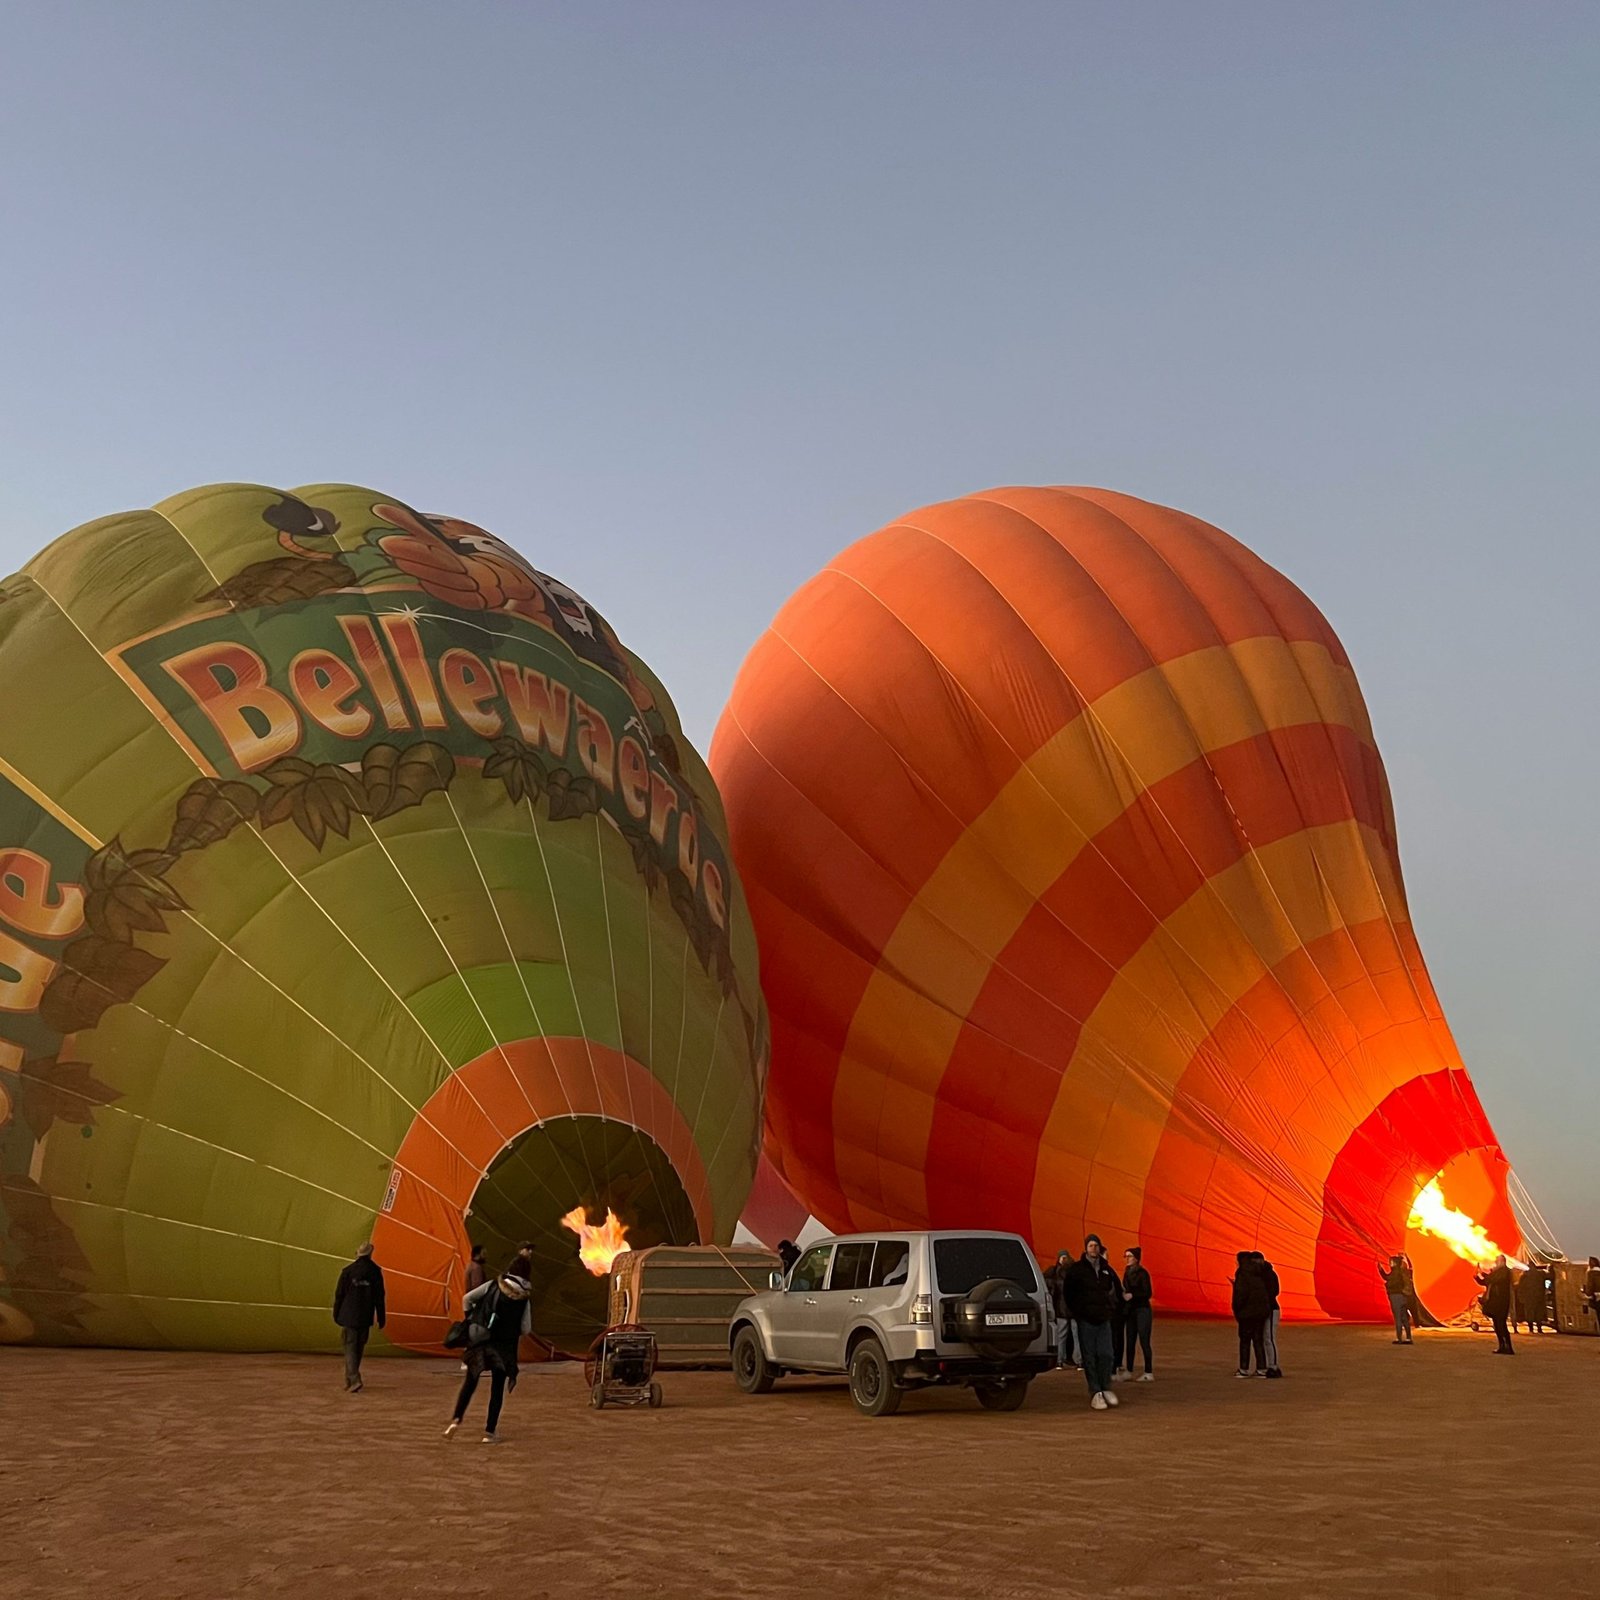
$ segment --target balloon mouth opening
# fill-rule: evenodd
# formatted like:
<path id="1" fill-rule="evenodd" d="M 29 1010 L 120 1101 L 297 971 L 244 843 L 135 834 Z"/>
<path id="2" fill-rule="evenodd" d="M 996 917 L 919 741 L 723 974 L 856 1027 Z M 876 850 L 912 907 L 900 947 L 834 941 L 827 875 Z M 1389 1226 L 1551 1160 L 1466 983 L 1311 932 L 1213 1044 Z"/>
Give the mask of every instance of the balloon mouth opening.
<path id="1" fill-rule="evenodd" d="M 1472 1308 L 1481 1292 L 1475 1277 L 1504 1254 L 1511 1265 L 1520 1266 L 1521 1237 L 1505 1191 L 1503 1160 L 1481 1150 L 1464 1151 L 1417 1185 L 1405 1221 L 1403 1249 L 1411 1262 L 1416 1295 L 1433 1314 L 1447 1321 Z"/>

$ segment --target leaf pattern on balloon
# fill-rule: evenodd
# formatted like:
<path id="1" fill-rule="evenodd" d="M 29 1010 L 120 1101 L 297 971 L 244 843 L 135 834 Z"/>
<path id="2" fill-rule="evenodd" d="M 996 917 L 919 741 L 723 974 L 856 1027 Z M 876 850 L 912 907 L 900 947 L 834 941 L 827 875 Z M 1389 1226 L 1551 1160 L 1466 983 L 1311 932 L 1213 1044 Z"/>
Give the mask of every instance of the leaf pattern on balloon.
<path id="1" fill-rule="evenodd" d="M 595 779 L 587 775 L 574 776 L 564 768 L 558 767 L 549 772 L 546 800 L 548 814 L 551 821 L 565 820 L 598 813 L 601 807 L 599 788 Z"/>
<path id="2" fill-rule="evenodd" d="M 130 1001 L 141 987 L 165 965 L 164 959 L 140 948 L 94 933 L 73 941 L 63 953 L 61 968 L 47 986 L 37 1011 L 40 1018 L 54 1033 L 67 1034 L 95 1026 L 109 1006 Z"/>
<path id="3" fill-rule="evenodd" d="M 383 744 L 369 747 L 362 757 L 361 780 L 367 800 L 369 817 L 380 819 L 421 803 L 429 794 L 446 790 L 456 774 L 454 758 L 446 748 L 432 741 L 423 741 L 404 748 Z"/>
<path id="4" fill-rule="evenodd" d="M 262 774 L 271 786 L 262 798 L 258 813 L 259 825 L 265 828 L 290 819 L 313 846 L 319 848 L 329 831 L 347 838 L 352 816 L 372 814 L 369 790 L 353 773 L 339 765 L 324 763 L 314 765 L 296 757 L 285 757 L 269 765 Z"/>
<path id="5" fill-rule="evenodd" d="M 165 914 L 186 909 L 184 900 L 162 880 L 176 857 L 157 849 L 126 853 L 116 839 L 89 858 L 85 870 L 85 921 L 93 934 L 117 943 L 130 943 L 135 932 L 165 933 Z"/>
<path id="6" fill-rule="evenodd" d="M 543 793 L 547 785 L 547 773 L 543 760 L 535 749 L 522 740 L 513 736 L 504 736 L 494 740 L 491 745 L 492 755 L 483 763 L 483 776 L 487 779 L 497 779 L 503 784 L 508 796 L 514 804 Z"/>
<path id="7" fill-rule="evenodd" d="M 175 822 L 169 834 L 166 849 L 171 854 L 206 848 L 226 837 L 237 827 L 256 818 L 261 796 L 252 785 L 241 780 L 202 778 L 191 784 L 179 800 Z"/>
<path id="8" fill-rule="evenodd" d="M 0 1077 L 23 1119 L 36 1138 L 42 1137 L 56 1121 L 84 1127 L 93 1124 L 95 1107 L 109 1104 L 120 1098 L 120 1092 L 96 1079 L 89 1064 L 73 1061 L 63 1061 L 55 1057 L 39 1057 L 25 1061 L 16 1071 L 0 1070 Z"/>

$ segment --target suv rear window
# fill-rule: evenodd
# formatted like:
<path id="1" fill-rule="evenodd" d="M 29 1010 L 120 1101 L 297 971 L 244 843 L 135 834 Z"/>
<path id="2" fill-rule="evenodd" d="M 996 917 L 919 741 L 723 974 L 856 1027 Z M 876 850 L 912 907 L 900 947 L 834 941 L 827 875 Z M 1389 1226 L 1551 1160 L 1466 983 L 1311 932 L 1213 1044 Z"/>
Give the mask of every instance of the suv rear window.
<path id="1" fill-rule="evenodd" d="M 974 1238 L 939 1238 L 932 1242 L 939 1289 L 945 1294 L 965 1295 L 982 1282 L 993 1278 L 1010 1279 L 1030 1292 L 1037 1292 L 1037 1275 L 1031 1256 L 1019 1240 L 1006 1238 Z"/>

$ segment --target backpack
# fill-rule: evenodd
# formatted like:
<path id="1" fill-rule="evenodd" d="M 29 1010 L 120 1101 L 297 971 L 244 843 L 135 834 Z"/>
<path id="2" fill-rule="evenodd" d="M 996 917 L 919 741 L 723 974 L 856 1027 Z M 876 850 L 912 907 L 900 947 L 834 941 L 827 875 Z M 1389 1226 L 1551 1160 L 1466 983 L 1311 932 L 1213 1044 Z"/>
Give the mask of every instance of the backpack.
<path id="1" fill-rule="evenodd" d="M 490 1336 L 490 1324 L 499 1305 L 500 1291 L 497 1283 L 469 1307 L 463 1319 L 452 1324 L 442 1342 L 446 1349 L 469 1349 L 486 1343 Z"/>

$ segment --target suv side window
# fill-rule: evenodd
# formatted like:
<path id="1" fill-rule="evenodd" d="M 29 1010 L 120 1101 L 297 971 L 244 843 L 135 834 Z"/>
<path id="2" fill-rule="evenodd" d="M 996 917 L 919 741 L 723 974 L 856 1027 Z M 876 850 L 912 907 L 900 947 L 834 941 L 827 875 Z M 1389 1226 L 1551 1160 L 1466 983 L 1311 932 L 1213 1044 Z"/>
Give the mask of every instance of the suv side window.
<path id="1" fill-rule="evenodd" d="M 788 1282 L 788 1289 L 795 1290 L 815 1291 L 821 1288 L 826 1278 L 829 1260 L 834 1248 L 832 1242 L 814 1246 L 802 1256 L 793 1269 Z"/>
<path id="2" fill-rule="evenodd" d="M 878 1242 L 866 1286 L 874 1288 L 902 1285 L 907 1281 L 910 1247 L 907 1240 L 885 1240 Z"/>
<path id="3" fill-rule="evenodd" d="M 833 1290 L 857 1289 L 866 1286 L 873 1258 L 874 1244 L 870 1241 L 841 1243 L 837 1246 L 829 1286 Z"/>

